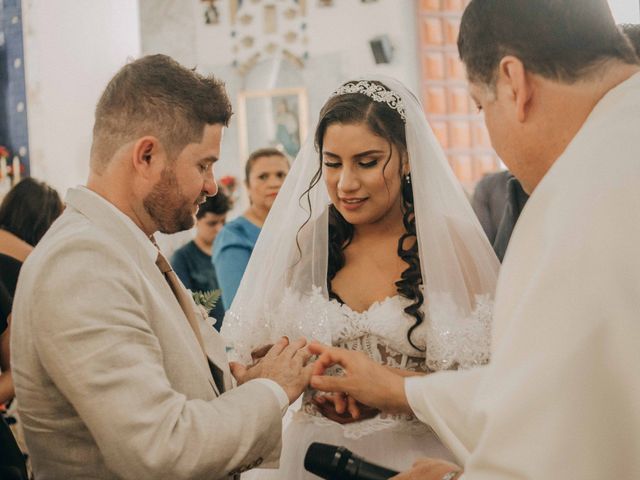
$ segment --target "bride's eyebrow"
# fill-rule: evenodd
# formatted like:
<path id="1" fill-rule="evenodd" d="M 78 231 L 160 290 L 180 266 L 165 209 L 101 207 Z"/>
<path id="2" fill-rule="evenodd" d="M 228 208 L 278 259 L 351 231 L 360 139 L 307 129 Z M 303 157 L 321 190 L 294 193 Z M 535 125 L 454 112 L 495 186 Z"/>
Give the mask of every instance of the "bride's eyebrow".
<path id="1" fill-rule="evenodd" d="M 375 149 L 373 150 L 368 150 L 354 155 L 354 158 L 360 158 L 369 156 L 375 154 L 384 154 L 388 153 L 382 150 Z"/>
<path id="2" fill-rule="evenodd" d="M 388 152 L 381 150 L 377 149 L 368 150 L 356 154 L 351 158 L 358 159 L 372 155 L 379 154 L 387 154 Z M 338 155 L 329 151 L 324 150 L 322 155 L 339 160 L 342 158 Z"/>

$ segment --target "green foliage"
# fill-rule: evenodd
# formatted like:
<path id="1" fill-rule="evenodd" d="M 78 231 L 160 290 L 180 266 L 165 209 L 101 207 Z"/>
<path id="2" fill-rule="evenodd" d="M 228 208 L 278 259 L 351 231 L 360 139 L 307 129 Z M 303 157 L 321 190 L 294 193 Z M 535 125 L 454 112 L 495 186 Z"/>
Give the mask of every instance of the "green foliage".
<path id="1" fill-rule="evenodd" d="M 204 307 L 207 312 L 211 311 L 217 303 L 220 298 L 222 290 L 218 289 L 205 292 L 201 291 L 196 291 L 191 293 L 196 304 Z"/>

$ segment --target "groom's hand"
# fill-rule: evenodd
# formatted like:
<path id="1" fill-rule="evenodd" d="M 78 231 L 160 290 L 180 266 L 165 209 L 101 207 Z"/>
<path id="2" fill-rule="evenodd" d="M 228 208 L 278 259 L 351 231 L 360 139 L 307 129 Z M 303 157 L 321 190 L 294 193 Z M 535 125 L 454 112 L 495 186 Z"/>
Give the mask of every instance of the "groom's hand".
<path id="1" fill-rule="evenodd" d="M 234 362 L 230 363 L 231 372 L 237 381 L 239 385 L 256 378 L 265 378 L 273 380 L 281 386 L 287 395 L 290 403 L 296 400 L 302 393 L 309 383 L 313 364 L 306 365 L 311 355 L 306 347 L 307 341 L 303 338 L 290 343 L 288 338 L 284 337 L 275 343 L 259 362 L 249 367 Z"/>
<path id="2" fill-rule="evenodd" d="M 311 353 L 319 356 L 313 365 L 313 374 L 310 384 L 313 389 L 328 392 L 343 392 L 364 404 L 382 411 L 412 413 L 404 392 L 404 378 L 372 360 L 361 352 L 351 351 L 314 342 L 308 345 L 308 349 Z M 326 369 L 338 363 L 344 370 L 344 376 L 328 376 L 322 375 Z"/>

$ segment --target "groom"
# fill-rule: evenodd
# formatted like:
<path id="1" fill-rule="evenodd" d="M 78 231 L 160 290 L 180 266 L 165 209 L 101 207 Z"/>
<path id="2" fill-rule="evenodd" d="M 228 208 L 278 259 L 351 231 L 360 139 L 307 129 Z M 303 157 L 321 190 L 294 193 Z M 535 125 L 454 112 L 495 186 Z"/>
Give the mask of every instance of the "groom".
<path id="1" fill-rule="evenodd" d="M 344 378 L 312 376 L 311 387 L 331 391 L 344 391 L 362 402 L 386 410 L 412 411 L 434 429 L 464 467 L 464 471 L 439 460 L 422 460 L 396 480 L 487 479 L 640 479 L 640 374 L 640 254 L 640 73 L 639 62 L 631 46 L 617 28 L 605 0 L 472 0 L 463 15 L 458 42 L 460 55 L 466 66 L 472 98 L 483 112 L 494 148 L 531 196 L 516 227 L 501 270 L 495 301 L 491 364 L 474 370 L 441 372 L 424 377 L 400 378 L 358 354 L 312 344 L 311 351 L 322 354 L 316 365 L 316 374 L 333 363 L 341 363 L 348 373 Z"/>
<path id="2" fill-rule="evenodd" d="M 221 479 L 279 459 L 282 415 L 307 384 L 310 369 L 304 366 L 308 356 L 303 340 L 277 342 L 260 363 L 251 368 L 233 367 L 239 386 L 233 390 L 223 340 L 205 319 L 154 243 L 154 232 L 172 233 L 192 227 L 198 205 L 217 191 L 212 166 L 219 156 L 222 132 L 231 115 L 231 105 L 221 82 L 190 71 L 164 55 L 144 57 L 123 67 L 108 84 L 96 108 L 88 185 L 69 190 L 66 210 L 24 264 L 14 303 L 12 344 L 14 377 L 21 421 L 37 479 Z"/>

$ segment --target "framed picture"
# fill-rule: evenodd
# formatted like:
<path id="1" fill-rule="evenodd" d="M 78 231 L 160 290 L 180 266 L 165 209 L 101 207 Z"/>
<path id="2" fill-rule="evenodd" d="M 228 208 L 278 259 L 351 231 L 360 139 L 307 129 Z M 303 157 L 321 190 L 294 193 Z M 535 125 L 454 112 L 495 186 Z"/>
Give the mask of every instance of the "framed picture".
<path id="1" fill-rule="evenodd" d="M 308 104 L 306 88 L 282 88 L 240 92 L 238 96 L 239 152 L 244 163 L 250 153 L 257 149 L 267 147 L 275 147 L 281 149 L 293 160 L 296 156 L 307 134 Z"/>

